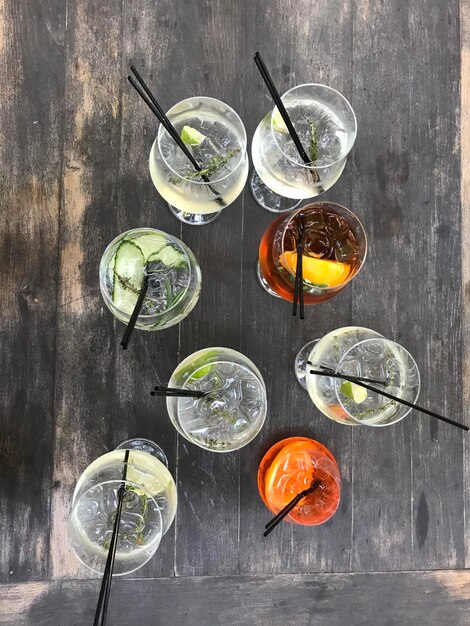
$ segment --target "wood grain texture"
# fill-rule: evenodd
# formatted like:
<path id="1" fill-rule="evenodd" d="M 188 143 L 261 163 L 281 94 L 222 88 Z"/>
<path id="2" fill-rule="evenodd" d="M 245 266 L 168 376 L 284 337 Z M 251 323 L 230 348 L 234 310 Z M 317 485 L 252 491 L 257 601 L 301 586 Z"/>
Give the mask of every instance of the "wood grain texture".
<path id="1" fill-rule="evenodd" d="M 415 357 L 422 373 L 421 402 L 462 421 L 461 391 L 462 386 L 461 275 L 460 243 L 461 239 L 459 126 L 460 120 L 459 81 L 459 2 L 455 0 L 443 4 L 424 0 L 416 5 L 410 17 L 411 54 L 420 60 L 420 71 L 411 71 L 411 134 L 409 147 L 411 195 L 403 226 L 403 252 L 401 272 L 408 275 L 408 290 L 399 290 L 399 305 L 401 328 L 396 338 L 407 346 Z M 413 544 L 413 569 L 450 568 L 463 567 L 463 439 L 468 437 L 459 430 L 415 413 L 411 420 L 411 460 Z"/>
<path id="2" fill-rule="evenodd" d="M 179 437 L 178 456 L 179 511 L 177 518 L 177 535 L 175 557 L 176 575 L 229 574 L 238 572 L 240 489 L 239 480 L 239 453 L 216 454 L 205 451 Z M 197 309 L 181 323 L 181 359 L 199 349 L 212 346 L 221 346 L 239 350 L 241 330 L 241 265 L 242 259 L 243 195 L 221 213 L 218 219 L 208 226 L 199 228 L 183 225 L 183 239 L 195 253 L 200 263 L 202 275 L 202 291 Z M 243 33 L 240 27 L 243 17 L 244 3 L 234 3 L 221 0 L 208 3 L 181 3 L 173 14 L 179 31 L 187 34 L 185 46 L 174 50 L 172 57 L 172 68 L 182 68 L 182 77 L 171 98 L 173 103 L 183 97 L 199 94 L 215 97 L 227 103 L 239 113 L 242 99 L 240 60 L 244 48 Z"/>
<path id="3" fill-rule="evenodd" d="M 439 571 L 431 573 L 416 572 L 363 574 L 283 575 L 272 577 L 188 577 L 173 579 L 117 580 L 113 582 L 108 620 L 114 626 L 161 624 L 171 623 L 180 626 L 206 625 L 221 626 L 230 623 L 239 626 L 316 626 L 353 624 L 357 626 L 428 626 L 468 626 L 468 613 L 470 609 L 470 572 Z M 96 581 L 73 581 L 3 586 L 0 603 L 0 624 L 20 626 L 81 626 L 92 622 L 95 604 L 99 589 Z"/>
<path id="4" fill-rule="evenodd" d="M 350 566 L 351 533 L 350 482 L 350 431 L 323 417 L 313 406 L 308 395 L 297 383 L 293 370 L 295 354 L 306 342 L 319 337 L 336 327 L 346 325 L 350 320 L 351 294 L 349 287 L 333 300 L 307 309 L 305 321 L 292 317 L 292 305 L 266 294 L 259 285 L 255 272 L 259 244 L 264 231 L 277 215 L 266 212 L 256 204 L 247 188 L 245 192 L 244 234 L 243 242 L 242 351 L 253 358 L 265 376 L 268 393 L 268 415 L 265 426 L 254 444 L 241 451 L 241 476 L 242 502 L 240 526 L 240 571 L 248 574 L 348 570 Z M 243 98 L 243 114 L 249 136 L 253 135 L 256 126 L 273 104 L 252 57 L 258 46 L 280 92 L 286 91 L 297 84 L 319 81 L 331 85 L 349 97 L 351 87 L 351 15 L 349 5 L 341 1 L 315 2 L 315 20 L 305 20 L 304 16 L 312 11 L 311 2 L 272 2 L 267 12 L 261 5 L 256 5 L 246 21 L 245 31 L 248 41 L 254 41 L 253 48 L 248 46 L 242 59 L 245 70 L 244 93 L 252 96 Z M 256 483 L 257 469 L 262 456 L 274 442 L 291 435 L 310 436 L 326 445 L 338 459 L 343 479 L 341 508 L 330 522 L 314 529 L 300 528 L 289 524 L 281 525 L 269 539 L 262 540 L 263 527 L 270 515 L 260 499 Z M 348 163 L 344 175 L 326 197 L 350 207 L 350 167 Z M 283 46 L 285 40 L 308 41 L 309 45 Z"/>
<path id="5" fill-rule="evenodd" d="M 74 486 L 81 473 L 92 460 L 112 447 L 126 431 L 126 412 L 115 408 L 118 375 L 115 362 L 116 340 L 112 318 L 105 313 L 99 292 L 98 271 L 100 256 L 106 244 L 117 234 L 114 186 L 119 172 L 121 16 L 120 7 L 113 9 L 113 3 L 98 4 L 80 0 L 67 5 L 66 62 L 66 108 L 64 128 L 63 191 L 61 210 L 55 399 L 56 428 L 52 506 L 51 553 L 53 577 L 89 575 L 74 556 L 67 541 L 66 526 Z M 98 37 L 99 28 L 106 23 L 106 38 Z"/>
<path id="6" fill-rule="evenodd" d="M 470 423 L 470 157 L 470 4 L 469 0 L 460 0 L 460 33 L 461 55 L 460 82 L 461 104 L 460 133 L 461 198 L 462 216 L 461 232 L 462 292 L 462 391 L 463 413 L 466 423 Z M 464 516 L 465 524 L 464 528 L 465 544 L 465 567 L 470 567 L 470 441 L 468 437 L 464 439 Z"/>
<path id="7" fill-rule="evenodd" d="M 54 423 L 53 403 L 58 239 L 63 91 L 63 34 L 66 26 L 62 2 L 36 2 L 1 0 L 0 5 L 0 196 L 0 239 L 2 298 L 0 336 L 0 384 L 1 392 L 0 427 L 0 560 L 0 579 L 5 580 L 41 579 L 49 577 L 50 488 L 51 484 Z"/>
<path id="8" fill-rule="evenodd" d="M 400 340 L 407 346 L 406 323 L 401 323 L 406 314 L 399 306 L 400 290 L 406 290 L 410 272 L 402 263 L 402 251 L 409 228 L 409 208 L 412 203 L 412 191 L 409 180 L 410 104 L 410 51 L 409 22 L 411 9 L 406 1 L 390 3 L 371 3 L 362 0 L 355 3 L 353 23 L 353 106 L 358 118 L 358 136 L 352 157 L 356 174 L 353 180 L 352 202 L 365 226 L 369 245 L 368 257 L 363 269 L 362 282 L 352 284 L 353 296 L 352 323 L 376 330 L 387 338 Z M 397 570 L 411 568 L 411 459 L 409 418 L 385 428 L 355 428 L 352 433 L 353 461 L 353 542 L 352 571 L 375 569 Z"/>
<path id="9" fill-rule="evenodd" d="M 373 3 L 368 0 L 272 0 L 268 3 L 222 0 L 212 2 L 83 0 L 0 0 L 0 265 L 3 305 L 0 332 L 1 395 L 0 432 L 0 579 L 14 581 L 46 581 L 0 588 L 0 624 L 82 624 L 90 620 L 98 585 L 77 562 L 67 545 L 66 524 L 73 487 L 88 463 L 129 436 L 146 436 L 163 445 L 179 487 L 179 515 L 153 559 L 137 574 L 142 580 L 116 580 L 111 605 L 117 623 L 129 623 L 129 606 L 137 607 L 136 623 L 145 623 L 149 615 L 178 624 L 359 624 L 464 624 L 468 622 L 468 572 L 384 573 L 380 571 L 458 568 L 470 564 L 470 438 L 417 413 L 387 429 L 349 429 L 323 418 L 294 380 L 293 359 L 303 343 L 349 323 L 371 327 L 406 346 L 416 358 L 423 375 L 421 402 L 469 423 L 470 385 L 470 3 L 459 0 Z M 275 216 L 257 207 L 248 190 L 211 225 L 199 229 L 179 224 L 155 190 L 148 175 L 148 156 L 158 125 L 125 79 L 131 62 L 139 67 L 165 107 L 198 93 L 223 99 L 243 117 L 250 145 L 255 127 L 272 103 L 251 57 L 260 49 L 280 91 L 310 80 L 330 84 L 350 99 L 359 119 L 358 137 L 342 178 L 324 197 L 350 207 L 364 222 L 371 244 L 364 269 L 338 297 L 307 310 L 305 322 L 292 318 L 290 305 L 262 292 L 255 275 L 258 244 L 265 229 Z M 208 454 L 175 435 L 162 400 L 147 395 L 157 380 L 166 381 L 179 360 L 198 349 L 220 344 L 242 351 L 258 365 L 267 382 L 269 410 L 264 430 L 249 447 L 227 455 Z M 136 331 L 127 354 L 118 347 L 124 328 L 103 306 L 98 285 L 98 264 L 104 248 L 119 233 L 138 226 L 154 226 L 182 238 L 194 250 L 203 270 L 201 302 L 179 328 L 149 334 Z M 261 456 L 281 437 L 298 434 L 314 437 L 329 447 L 338 459 L 343 478 L 342 503 L 336 516 L 324 526 L 309 529 L 283 524 L 264 542 L 261 531 L 269 515 L 257 494 L 256 473 Z M 306 576 L 311 572 L 337 572 L 333 575 Z M 462 61 L 458 62 L 460 21 Z M 341 575 L 349 571 L 378 573 Z"/>

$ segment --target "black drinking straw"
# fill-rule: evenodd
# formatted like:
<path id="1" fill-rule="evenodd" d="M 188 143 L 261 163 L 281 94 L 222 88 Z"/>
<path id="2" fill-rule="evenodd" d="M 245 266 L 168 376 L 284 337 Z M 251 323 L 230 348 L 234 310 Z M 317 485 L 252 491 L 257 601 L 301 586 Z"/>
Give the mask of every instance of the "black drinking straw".
<path id="1" fill-rule="evenodd" d="M 155 396 L 180 397 L 198 397 L 200 398 L 205 397 L 209 394 L 203 391 L 197 390 L 186 389 L 169 387 L 165 385 L 158 385 L 153 389 L 155 390 L 150 392 L 150 395 Z"/>
<path id="2" fill-rule="evenodd" d="M 268 536 L 272 531 L 290 512 L 300 501 L 302 499 L 314 491 L 320 486 L 321 482 L 320 480 L 315 480 L 311 486 L 307 489 L 299 493 L 273 518 L 265 525 L 265 531 L 263 534 L 264 537 Z"/>
<path id="3" fill-rule="evenodd" d="M 143 302 L 147 293 L 148 287 L 149 275 L 148 277 L 147 267 L 145 267 L 144 272 L 144 277 L 141 289 L 133 311 L 125 331 L 121 344 L 122 347 L 125 351 L 127 349 L 131 336 L 135 326 L 136 322 L 141 310 Z"/>
<path id="4" fill-rule="evenodd" d="M 276 105 L 300 155 L 306 165 L 310 165 L 311 161 L 306 152 L 291 121 L 280 96 L 259 52 L 255 53 L 254 60 L 271 95 Z"/>
<path id="5" fill-rule="evenodd" d="M 142 87 L 138 85 L 132 76 L 128 76 L 129 81 L 172 138 L 190 161 L 196 171 L 200 172 L 203 168 L 196 160 L 186 146 L 162 108 L 137 70 L 135 66 L 131 66 L 131 70 L 136 77 Z M 210 185 L 208 187 L 216 196 L 215 201 L 221 206 L 226 206 L 218 191 Z M 211 180 L 204 174 L 201 178 L 207 183 Z"/>
<path id="6" fill-rule="evenodd" d="M 302 266 L 303 258 L 303 243 L 302 245 L 303 231 L 302 214 L 299 214 L 299 226 L 298 224 L 299 241 L 297 245 L 297 254 L 296 273 L 294 286 L 293 315 L 295 317 L 297 310 L 297 302 L 298 296 L 300 303 L 300 319 L 304 319 L 304 301 L 303 278 L 303 264 Z"/>
<path id="7" fill-rule="evenodd" d="M 118 493 L 118 502 L 114 524 L 113 531 L 104 572 L 93 626 L 105 626 L 106 620 L 114 565 L 118 536 L 119 528 L 121 517 L 125 487 L 125 483 L 127 476 L 127 471 L 129 455 L 130 450 L 125 450 L 122 480 Z"/>
<path id="8" fill-rule="evenodd" d="M 373 387 L 353 377 L 347 375 L 330 372 L 314 370 L 310 370 L 310 373 L 319 376 L 328 376 L 334 378 L 342 379 L 351 382 L 371 391 L 404 405 L 442 421 L 466 431 L 468 431 L 469 427 L 461 423 L 407 401 L 392 395 L 382 390 Z"/>

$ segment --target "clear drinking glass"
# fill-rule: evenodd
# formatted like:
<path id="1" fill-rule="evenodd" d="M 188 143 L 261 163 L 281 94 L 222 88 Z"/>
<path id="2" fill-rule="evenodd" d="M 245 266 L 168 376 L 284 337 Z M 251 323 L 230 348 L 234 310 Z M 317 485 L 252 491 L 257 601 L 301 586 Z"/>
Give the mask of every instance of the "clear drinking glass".
<path id="1" fill-rule="evenodd" d="M 85 566 L 98 573 L 104 572 L 114 525 L 120 487 L 124 482 L 125 490 L 113 574 L 120 575 L 131 573 L 145 564 L 157 550 L 162 536 L 166 533 L 175 516 L 177 504 L 176 485 L 165 464 L 166 456 L 157 444 L 148 440 L 134 439 L 123 443 L 115 450 L 101 456 L 89 465 L 79 479 L 74 492 L 68 526 L 69 540 L 76 555 Z M 127 475 L 123 482 L 126 450 L 130 450 L 127 466 Z"/>
<path id="2" fill-rule="evenodd" d="M 168 386 L 207 392 L 207 396 L 201 398 L 167 397 L 167 408 L 171 421 L 180 434 L 188 440 L 201 447 L 216 452 L 226 452 L 236 450 L 246 445 L 254 439 L 263 426 L 267 410 L 266 387 L 258 368 L 244 355 L 234 350 L 218 347 L 212 347 L 195 352 L 182 361 L 172 375 Z"/>
<path id="3" fill-rule="evenodd" d="M 309 526 L 322 524 L 334 515 L 339 505 L 341 489 L 341 479 L 339 467 L 334 457 L 328 449 L 317 441 L 303 437 L 290 437 L 274 444 L 263 457 L 258 470 L 258 490 L 263 501 L 273 514 L 277 514 L 301 492 L 311 487 L 314 481 L 320 481 L 317 489 L 302 499 L 284 519 L 288 522 Z"/>
<path id="4" fill-rule="evenodd" d="M 194 157 L 204 170 L 200 174 L 196 172 L 187 157 L 161 125 L 150 153 L 149 163 L 152 180 L 158 192 L 168 202 L 170 210 L 183 222 L 193 225 L 204 225 L 216 219 L 222 209 L 235 201 L 242 191 L 248 177 L 248 159 L 246 149 L 246 132 L 240 117 L 230 106 L 219 100 L 208 97 L 191 97 L 176 104 L 166 114 Z"/>
<path id="5" fill-rule="evenodd" d="M 311 160 L 310 164 L 304 163 L 276 107 L 263 118 L 255 132 L 252 144 L 252 157 L 255 170 L 251 180 L 251 188 L 254 198 L 263 208 L 275 212 L 286 211 L 294 208 L 304 199 L 315 197 L 330 188 L 339 178 L 345 166 L 347 156 L 354 144 L 357 131 L 357 121 L 351 105 L 339 92 L 327 86 L 319 84 L 304 84 L 291 89 L 282 96 L 282 101 L 304 148 Z"/>
<path id="6" fill-rule="evenodd" d="M 260 243 L 258 270 L 258 278 L 263 288 L 270 294 L 292 302 L 294 298 L 294 289 L 297 261 L 297 245 L 299 241 L 299 225 L 303 227 L 302 245 L 303 287 L 305 304 L 315 304 L 329 299 L 338 294 L 361 269 L 367 254 L 367 238 L 361 222 L 351 211 L 335 203 L 323 201 L 312 203 L 301 208 L 279 216 L 267 229 Z"/>
<path id="7" fill-rule="evenodd" d="M 412 409 L 386 397 L 377 392 L 372 392 L 337 378 L 311 374 L 310 370 L 320 370 L 326 367 L 337 373 L 373 379 L 382 383 L 367 383 L 371 386 L 412 403 L 416 403 L 420 389 L 420 375 L 416 362 L 409 352 L 399 344 L 385 338 L 375 331 L 360 327 L 344 327 L 331 332 L 320 339 L 312 341 L 302 347 L 295 360 L 295 373 L 298 381 L 308 392 L 315 406 L 330 419 L 348 425 L 386 426 L 402 420 Z"/>
<path id="8" fill-rule="evenodd" d="M 139 228 L 125 232 L 114 239 L 105 250 L 100 263 L 100 288 L 105 304 L 117 319 L 127 324 L 134 309 L 143 282 L 145 270 L 149 274 L 148 292 L 134 328 L 151 331 L 165 329 L 178 323 L 190 313 L 197 303 L 201 287 L 201 273 L 197 260 L 192 252 L 183 242 L 169 234 L 150 228 Z"/>

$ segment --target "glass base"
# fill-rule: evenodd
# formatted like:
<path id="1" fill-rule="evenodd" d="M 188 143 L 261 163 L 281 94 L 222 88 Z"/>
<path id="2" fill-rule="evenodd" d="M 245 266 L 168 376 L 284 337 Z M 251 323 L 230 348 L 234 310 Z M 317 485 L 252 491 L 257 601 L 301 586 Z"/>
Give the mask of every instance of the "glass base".
<path id="1" fill-rule="evenodd" d="M 264 277 L 261 271 L 260 264 L 258 260 L 257 267 L 257 275 L 259 282 L 265 291 L 269 294 L 277 298 L 281 298 L 270 286 Z"/>
<path id="2" fill-rule="evenodd" d="M 295 357 L 294 368 L 296 379 L 303 389 L 307 390 L 306 381 L 306 376 L 307 362 L 312 351 L 314 347 L 321 339 L 317 339 L 309 342 L 303 346 Z"/>
<path id="3" fill-rule="evenodd" d="M 154 442 L 150 440 L 143 438 L 132 438 L 134 439 L 129 439 L 123 442 L 116 447 L 116 450 L 123 449 L 136 450 L 148 453 L 149 454 L 156 458 L 161 462 L 168 468 L 168 460 L 165 454 L 161 448 Z"/>
<path id="4" fill-rule="evenodd" d="M 168 206 L 171 212 L 181 221 L 187 224 L 199 226 L 207 224 L 215 220 L 219 215 L 221 211 L 213 212 L 215 213 L 198 214 L 186 212 L 178 209 L 168 203 Z"/>
<path id="5" fill-rule="evenodd" d="M 282 196 L 274 192 L 266 185 L 262 181 L 254 168 L 252 174 L 250 181 L 250 187 L 253 197 L 260 206 L 265 209 L 272 212 L 283 212 L 291 210 L 299 206 L 302 200 L 293 199 Z"/>

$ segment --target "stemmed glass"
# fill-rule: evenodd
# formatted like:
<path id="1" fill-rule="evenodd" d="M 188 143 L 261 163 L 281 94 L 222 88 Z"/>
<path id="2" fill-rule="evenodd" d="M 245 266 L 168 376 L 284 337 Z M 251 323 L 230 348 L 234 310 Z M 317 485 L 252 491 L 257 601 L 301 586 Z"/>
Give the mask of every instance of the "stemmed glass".
<path id="1" fill-rule="evenodd" d="M 176 485 L 167 467 L 166 456 L 158 445 L 146 439 L 139 438 L 123 442 L 113 451 L 100 456 L 87 467 L 79 479 L 74 492 L 68 526 L 69 540 L 76 555 L 85 566 L 98 573 L 104 572 L 116 514 L 120 487 L 124 482 L 125 488 L 114 566 L 114 575 L 128 574 L 143 566 L 157 550 L 161 539 L 170 526 L 176 513 L 177 501 Z M 130 450 L 127 465 L 127 472 L 123 472 L 126 450 Z"/>
<path id="2" fill-rule="evenodd" d="M 255 169 L 251 179 L 251 190 L 255 199 L 263 208 L 275 212 L 291 210 L 300 204 L 301 200 L 315 197 L 330 188 L 339 178 L 345 166 L 347 157 L 354 144 L 357 131 L 357 122 L 353 109 L 347 100 L 336 90 L 322 84 L 304 84 L 291 89 L 282 96 L 282 101 L 304 148 L 311 159 L 311 163 L 307 164 L 303 161 L 286 127 L 277 107 L 265 115 L 255 131 L 252 144 L 252 156 Z"/>

